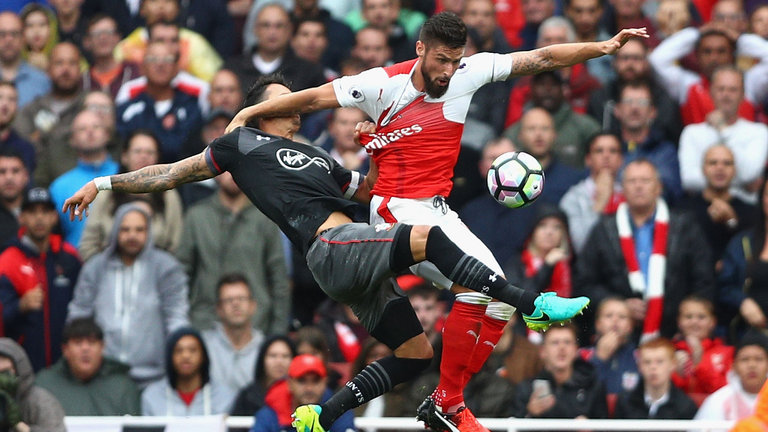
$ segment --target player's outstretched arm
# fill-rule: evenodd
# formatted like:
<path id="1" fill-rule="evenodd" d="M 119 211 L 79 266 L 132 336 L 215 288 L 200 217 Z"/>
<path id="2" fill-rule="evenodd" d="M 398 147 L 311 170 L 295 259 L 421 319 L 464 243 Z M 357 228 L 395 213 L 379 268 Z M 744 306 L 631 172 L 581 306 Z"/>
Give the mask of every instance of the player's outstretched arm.
<path id="1" fill-rule="evenodd" d="M 327 83 L 320 86 L 288 94 L 272 99 L 244 108 L 237 113 L 225 130 L 227 134 L 238 127 L 244 126 L 249 120 L 260 117 L 278 117 L 340 107 L 335 94 L 332 83 Z"/>
<path id="2" fill-rule="evenodd" d="M 171 164 L 165 164 L 151 165 L 132 172 L 110 176 L 106 186 L 100 188 L 131 193 L 140 193 L 164 191 L 182 184 L 211 178 L 215 176 L 206 163 L 204 153 L 199 154 Z M 62 208 L 63 213 L 69 212 L 70 220 L 77 218 L 81 221 L 84 213 L 87 217 L 87 211 L 90 204 L 96 197 L 100 189 L 97 185 L 95 179 L 87 183 L 71 197 L 66 200 Z"/>
<path id="3" fill-rule="evenodd" d="M 645 28 L 623 29 L 612 38 L 606 41 L 595 42 L 556 44 L 530 51 L 514 52 L 509 54 L 513 59 L 510 77 L 536 74 L 541 72 L 554 70 L 574 65 L 596 57 L 615 54 L 628 40 L 634 37 L 649 38 Z"/>

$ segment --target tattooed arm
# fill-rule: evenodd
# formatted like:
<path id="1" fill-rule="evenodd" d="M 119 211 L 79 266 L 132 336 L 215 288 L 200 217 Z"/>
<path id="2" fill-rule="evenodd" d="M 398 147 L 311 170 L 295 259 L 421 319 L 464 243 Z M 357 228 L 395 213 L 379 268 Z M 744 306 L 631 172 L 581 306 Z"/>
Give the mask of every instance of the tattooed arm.
<path id="1" fill-rule="evenodd" d="M 111 185 L 113 190 L 131 193 L 157 192 L 174 188 L 182 184 L 211 178 L 215 176 L 205 162 L 204 152 L 171 164 L 152 165 L 132 172 L 110 176 Z M 65 202 L 62 209 L 63 214 L 69 212 L 71 221 L 78 217 L 81 221 L 84 213 L 87 217 L 87 211 L 90 204 L 99 192 L 94 181 L 90 181 Z"/>
<path id="2" fill-rule="evenodd" d="M 510 77 L 536 74 L 541 72 L 554 70 L 574 65 L 596 57 L 615 54 L 630 38 L 635 37 L 649 38 L 645 28 L 638 29 L 624 29 L 612 38 L 606 41 L 598 42 L 556 44 L 530 51 L 513 52 L 509 54 L 513 59 Z"/>

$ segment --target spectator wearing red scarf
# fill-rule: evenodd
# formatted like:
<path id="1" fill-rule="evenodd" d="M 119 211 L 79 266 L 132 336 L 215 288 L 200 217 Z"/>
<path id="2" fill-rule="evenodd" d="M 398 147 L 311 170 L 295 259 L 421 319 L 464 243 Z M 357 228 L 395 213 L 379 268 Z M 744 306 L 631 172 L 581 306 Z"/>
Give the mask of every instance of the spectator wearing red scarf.
<path id="1" fill-rule="evenodd" d="M 568 234 L 568 224 L 566 215 L 555 207 L 547 206 L 541 207 L 533 227 L 524 244 L 523 252 L 517 257 L 513 257 L 505 270 L 510 280 L 527 290 L 539 292 L 555 292 L 558 296 L 571 297 L 571 265 L 570 240 Z"/>

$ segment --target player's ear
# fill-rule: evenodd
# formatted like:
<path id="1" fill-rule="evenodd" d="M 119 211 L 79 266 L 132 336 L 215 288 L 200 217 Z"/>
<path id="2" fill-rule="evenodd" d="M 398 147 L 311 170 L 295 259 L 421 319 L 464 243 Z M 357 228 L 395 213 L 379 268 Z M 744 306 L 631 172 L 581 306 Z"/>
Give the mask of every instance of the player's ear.
<path id="1" fill-rule="evenodd" d="M 426 48 L 424 43 L 420 40 L 419 39 L 416 43 L 416 52 L 417 56 L 421 57 L 425 54 Z"/>

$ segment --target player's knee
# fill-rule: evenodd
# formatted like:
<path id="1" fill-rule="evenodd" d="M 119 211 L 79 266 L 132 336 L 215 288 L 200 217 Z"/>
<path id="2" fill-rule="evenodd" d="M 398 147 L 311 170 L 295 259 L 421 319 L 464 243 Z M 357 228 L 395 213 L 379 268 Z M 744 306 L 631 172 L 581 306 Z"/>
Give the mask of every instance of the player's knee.
<path id="1" fill-rule="evenodd" d="M 424 333 L 421 333 L 406 341 L 394 351 L 394 355 L 399 358 L 420 359 L 429 360 L 433 358 L 434 354 L 432 346 Z"/>
<path id="2" fill-rule="evenodd" d="M 411 230 L 411 244 L 418 244 L 423 246 L 421 247 L 425 247 L 431 228 L 440 228 L 438 227 L 433 227 L 425 225 L 414 225 Z"/>

